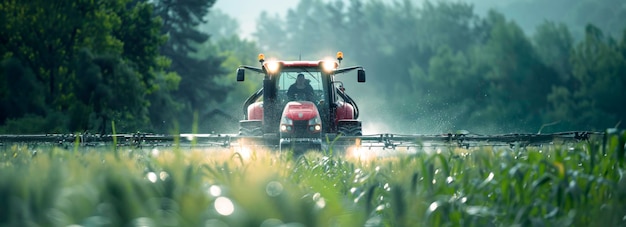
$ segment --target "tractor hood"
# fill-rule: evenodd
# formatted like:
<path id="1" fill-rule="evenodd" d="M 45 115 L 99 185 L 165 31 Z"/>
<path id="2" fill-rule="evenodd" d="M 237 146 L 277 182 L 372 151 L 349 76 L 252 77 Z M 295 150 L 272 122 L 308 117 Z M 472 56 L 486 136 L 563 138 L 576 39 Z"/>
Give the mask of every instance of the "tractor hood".
<path id="1" fill-rule="evenodd" d="M 288 103 L 287 103 L 283 111 L 282 116 L 288 118 L 292 120 L 309 120 L 319 116 L 317 108 L 314 103 L 307 101 L 293 101 Z"/>

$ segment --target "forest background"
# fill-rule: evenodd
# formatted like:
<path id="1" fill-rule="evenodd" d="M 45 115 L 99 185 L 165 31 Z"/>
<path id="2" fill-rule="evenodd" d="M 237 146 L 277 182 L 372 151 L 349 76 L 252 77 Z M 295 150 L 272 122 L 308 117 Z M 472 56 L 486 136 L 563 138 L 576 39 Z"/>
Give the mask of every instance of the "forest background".
<path id="1" fill-rule="evenodd" d="M 356 84 L 356 76 L 340 75 L 349 93 L 359 105 L 365 133 L 441 133 L 464 129 L 478 133 L 541 132 L 572 130 L 600 130 L 619 126 L 626 116 L 626 4 L 619 0 L 553 0 L 548 3 L 538 0 L 520 0 L 506 8 L 477 13 L 471 3 L 434 1 L 416 4 L 409 1 L 342 1 L 300 0 L 296 7 L 281 15 L 260 14 L 252 38 L 240 37 L 237 21 L 232 17 L 212 8 L 216 0 L 116 0 L 98 1 L 82 0 L 34 1 L 6 0 L 0 3 L 0 133 L 111 133 L 113 121 L 118 132 L 146 132 L 161 133 L 192 132 L 196 126 L 199 133 L 235 133 L 242 115 L 242 102 L 259 88 L 261 77 L 249 76 L 246 82 L 236 83 L 234 72 L 239 65 L 259 65 L 255 58 L 259 53 L 284 60 L 321 59 L 341 51 L 345 54 L 344 66 L 361 65 L 367 70 L 368 83 Z M 528 21 L 551 17 L 531 27 Z"/>

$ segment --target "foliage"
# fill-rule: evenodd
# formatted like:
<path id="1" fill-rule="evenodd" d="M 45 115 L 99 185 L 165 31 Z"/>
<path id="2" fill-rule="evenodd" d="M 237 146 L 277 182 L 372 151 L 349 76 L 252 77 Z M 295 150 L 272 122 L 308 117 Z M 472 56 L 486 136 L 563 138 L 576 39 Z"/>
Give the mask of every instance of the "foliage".
<path id="1" fill-rule="evenodd" d="M 484 17 L 475 13 L 472 5 L 461 2 L 425 2 L 419 6 L 407 1 L 387 3 L 381 1 L 350 1 L 347 5 L 340 1 L 328 2 L 312 0 L 303 0 L 283 18 L 262 14 L 256 35 L 262 50 L 269 56 L 290 59 L 300 55 L 315 58 L 332 55 L 337 50 L 344 51 L 348 64 L 362 64 L 368 72 L 368 84 L 356 84 L 349 78 L 345 79 L 346 87 L 355 86 L 349 92 L 362 109 L 376 109 L 381 105 L 387 107 L 381 112 L 371 113 L 363 110 L 361 117 L 370 121 L 379 120 L 394 132 L 425 133 L 437 133 L 462 129 L 484 133 L 521 132 L 535 132 L 547 124 L 546 131 L 597 129 L 611 127 L 623 119 L 622 106 L 607 104 L 624 102 L 619 75 L 623 64 L 617 53 L 623 53 L 617 41 L 608 41 L 606 50 L 614 50 L 614 54 L 591 62 L 575 55 L 589 44 L 589 39 L 576 43 L 569 29 L 562 24 L 548 22 L 538 27 L 534 36 L 528 36 L 516 22 L 506 18 L 504 14 L 491 10 Z M 581 78 L 587 73 L 579 69 L 590 67 L 598 68 L 592 78 L 605 78 L 600 82 Z M 594 7 L 612 6 L 606 2 L 596 3 Z M 578 98 L 564 98 L 576 93 Z"/>
<path id="2" fill-rule="evenodd" d="M 626 78 L 622 75 L 626 75 L 626 46 L 624 42 L 618 43 L 611 38 L 605 39 L 599 29 L 592 25 L 587 26 L 585 40 L 580 43 L 573 51 L 570 59 L 573 66 L 572 73 L 572 82 L 567 86 L 561 86 L 553 88 L 553 92 L 548 96 L 555 110 L 552 117 L 556 119 L 561 119 L 572 125 L 586 128 L 617 127 L 626 115 L 626 107 L 617 104 L 626 102 Z"/>
<path id="3" fill-rule="evenodd" d="M 110 133 L 110 122 L 116 121 L 120 131 L 127 132 L 138 131 L 169 132 L 175 128 L 185 130 L 191 126 L 191 117 L 194 112 L 207 113 L 210 104 L 224 99 L 228 84 L 221 83 L 219 77 L 223 76 L 222 62 L 229 56 L 219 56 L 213 52 L 196 55 L 197 47 L 208 41 L 208 35 L 197 29 L 214 1 L 141 1 L 118 0 L 105 2 L 81 1 L 44 2 L 40 4 L 11 1 L 0 3 L 0 15 L 3 19 L 0 52 L 0 105 L 3 110 L 0 114 L 0 124 L 11 122 L 11 126 L 5 125 L 5 131 L 51 132 L 47 122 L 59 120 L 53 116 L 66 116 L 60 123 L 66 123 L 54 128 L 55 132 L 92 131 L 98 133 Z M 42 124 L 19 126 L 20 122 L 32 122 L 34 118 L 42 120 Z"/>
<path id="4" fill-rule="evenodd" d="M 505 7 L 501 7 L 501 12 L 516 20 L 526 31 L 531 31 L 538 25 L 540 25 L 546 21 L 552 21 L 562 23 L 568 26 L 577 40 L 584 39 L 585 27 L 588 24 L 593 24 L 612 36 L 619 36 L 626 27 L 623 22 L 626 18 L 626 3 L 619 0 L 605 0 L 601 1 L 589 0 L 556 0 L 548 2 L 537 0 L 532 0 L 528 1 L 513 1 Z"/>
<path id="5" fill-rule="evenodd" d="M 210 110 L 210 103 L 223 100 L 226 96 L 228 87 L 220 83 L 226 73 L 220 64 L 225 60 L 214 52 L 201 56 L 197 55 L 198 51 L 198 44 L 202 44 L 208 41 L 210 35 L 198 28 L 199 24 L 206 23 L 204 19 L 215 0 L 192 1 L 188 0 L 178 0 L 176 1 L 155 1 L 155 14 L 163 20 L 161 34 L 169 36 L 167 42 L 160 47 L 160 53 L 172 60 L 169 70 L 177 73 L 181 78 L 179 84 L 180 89 L 174 90 L 172 100 L 180 105 L 180 111 L 173 112 L 179 116 L 173 116 L 160 120 L 167 121 L 169 130 L 174 127 L 170 119 L 174 118 L 178 121 L 182 131 L 189 131 L 191 126 L 194 113 L 205 114 Z"/>
<path id="6" fill-rule="evenodd" d="M 10 118 L 19 118 L 29 113 L 45 117 L 64 115 L 74 118 L 63 120 L 68 123 L 59 127 L 63 132 L 80 130 L 107 131 L 106 123 L 113 120 L 123 122 L 127 130 L 147 127 L 147 108 L 149 104 L 144 97 L 148 91 L 154 89 L 151 84 L 155 74 L 162 70 L 163 65 L 158 64 L 156 50 L 164 39 L 155 32 L 159 25 L 157 18 L 152 17 L 150 4 L 140 2 L 133 2 L 126 0 L 114 1 L 43 1 L 33 2 L 7 1 L 0 4 L 0 14 L 5 22 L 0 25 L 2 44 L 0 51 L 4 67 L 0 78 L 16 88 L 25 89 L 21 92 L 32 91 L 26 95 L 17 90 L 9 90 L 2 98 L 3 113 L 2 122 Z M 24 104 L 15 108 L 3 108 L 7 106 L 14 106 L 16 101 Z M 43 127 L 36 131 L 41 132 L 50 129 Z"/>
<path id="7" fill-rule="evenodd" d="M 573 144 L 560 144 L 557 140 L 554 146 L 515 148 L 484 147 L 468 150 L 443 146 L 431 152 L 397 153 L 393 155 L 329 156 L 316 152 L 294 158 L 285 153 L 258 150 L 248 153 L 234 150 L 172 149 L 152 148 L 117 149 L 118 154 L 109 148 L 71 147 L 66 149 L 44 145 L 11 145 L 1 147 L 0 166 L 0 225 L 18 226 L 31 225 L 59 226 L 78 225 L 92 225 L 257 226 L 284 224 L 314 226 L 510 226 L 617 226 L 624 225 L 623 215 L 626 210 L 626 185 L 623 179 L 626 132 L 611 131 L 604 142 L 595 140 Z"/>

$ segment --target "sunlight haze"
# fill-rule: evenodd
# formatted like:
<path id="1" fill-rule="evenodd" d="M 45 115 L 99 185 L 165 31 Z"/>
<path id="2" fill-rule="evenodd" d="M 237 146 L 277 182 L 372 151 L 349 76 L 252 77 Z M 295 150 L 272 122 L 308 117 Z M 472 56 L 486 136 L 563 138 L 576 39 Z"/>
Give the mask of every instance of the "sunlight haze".
<path id="1" fill-rule="evenodd" d="M 261 12 L 265 11 L 272 15 L 279 14 L 282 16 L 288 9 L 293 8 L 297 5 L 299 1 L 275 0 L 256 1 L 252 0 L 233 1 L 231 0 L 219 0 L 215 2 L 214 8 L 218 9 L 238 20 L 243 37 L 250 38 L 252 34 L 256 29 L 256 21 Z"/>
<path id="2" fill-rule="evenodd" d="M 279 14 L 282 17 L 288 10 L 296 7 L 301 0 L 267 0 L 263 1 L 247 0 L 233 1 L 235 0 L 217 0 L 213 7 L 224 12 L 237 20 L 240 26 L 241 36 L 247 38 L 252 38 L 252 35 L 256 29 L 256 21 L 262 11 L 266 11 L 271 15 Z M 473 3 L 477 12 L 481 13 L 485 12 L 490 8 L 499 8 L 513 1 L 511 0 L 468 0 L 467 2 Z M 416 4 L 421 4 L 424 0 L 411 0 Z M 392 2 L 395 0 L 381 0 L 384 2 Z M 344 0 L 344 2 L 349 2 L 349 0 Z"/>

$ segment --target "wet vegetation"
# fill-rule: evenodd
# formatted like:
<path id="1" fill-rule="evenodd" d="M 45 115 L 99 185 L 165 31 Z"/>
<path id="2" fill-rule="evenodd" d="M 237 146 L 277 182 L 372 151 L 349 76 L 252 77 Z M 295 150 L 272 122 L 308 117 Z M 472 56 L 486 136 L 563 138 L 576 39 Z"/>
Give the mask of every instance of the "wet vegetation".
<path id="1" fill-rule="evenodd" d="M 519 1 L 515 7 L 478 14 L 470 3 L 435 1 L 417 5 L 409 1 L 332 1 L 302 0 L 284 16 L 261 14 L 254 41 L 237 36 L 235 19 L 211 9 L 215 0 L 113 0 L 109 1 L 43 0 L 5 0 L 0 6 L 0 133 L 113 133 L 116 123 L 118 132 L 235 132 L 243 100 L 260 85 L 250 82 L 235 85 L 234 69 L 241 64 L 254 65 L 258 52 L 281 59 L 322 58 L 343 50 L 348 65 L 363 65 L 368 72 L 368 83 L 357 88 L 349 76 L 344 80 L 349 93 L 362 108 L 364 124 L 379 121 L 393 133 L 448 132 L 463 129 L 482 132 L 526 132 L 568 130 L 600 130 L 619 126 L 626 113 L 626 31 L 623 24 L 626 7 L 620 1 L 558 0 L 546 7 L 537 6 L 545 1 Z M 540 147 L 481 147 L 468 150 L 445 146 L 432 152 L 401 153 L 387 156 L 353 156 L 316 152 L 297 157 L 256 149 L 252 153 L 196 148 L 64 147 L 36 144 L 0 144 L 0 226 L 289 226 L 626 226 L 625 131 L 611 131 L 604 140 Z M 530 29 L 528 19 L 519 26 L 513 12 L 533 11 L 533 20 L 537 9 L 560 9 L 566 22 L 546 21 Z"/>
<path id="2" fill-rule="evenodd" d="M 623 226 L 626 213 L 626 182 L 624 178 L 624 147 L 626 132 L 610 132 L 605 139 L 574 144 L 520 148 L 484 147 L 468 150 L 451 147 L 442 147 L 433 152 L 404 153 L 385 157 L 331 155 L 315 152 L 295 158 L 286 154 L 257 150 L 250 153 L 236 153 L 232 151 L 175 148 L 134 149 L 126 147 L 111 148 L 57 147 L 18 144 L 2 146 L 0 160 L 0 225 L 7 226 L 262 226 L 418 226 Z"/>

